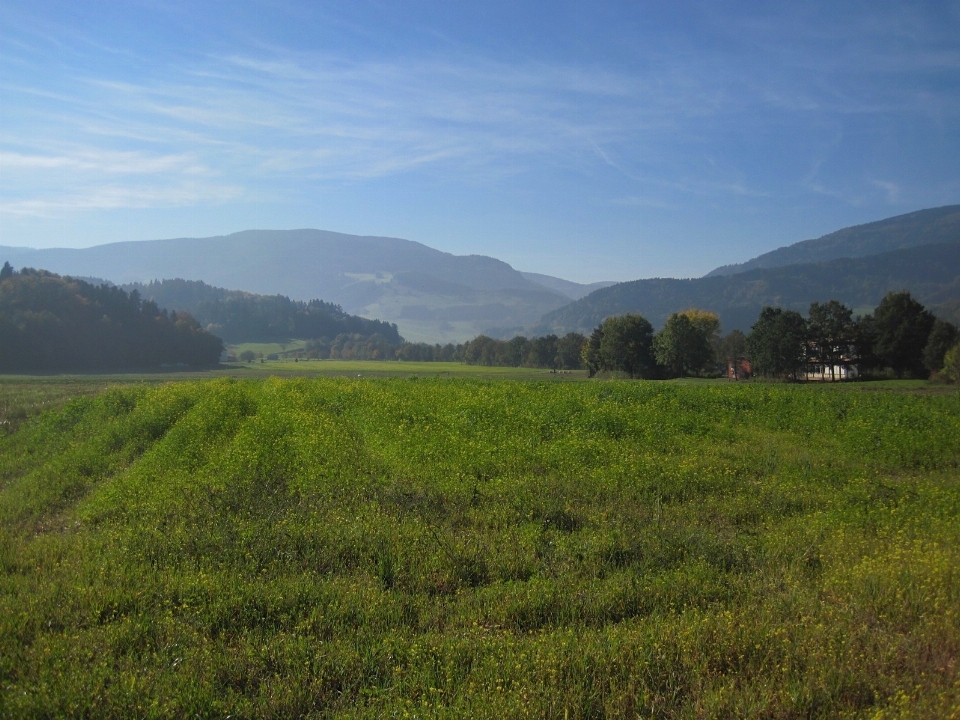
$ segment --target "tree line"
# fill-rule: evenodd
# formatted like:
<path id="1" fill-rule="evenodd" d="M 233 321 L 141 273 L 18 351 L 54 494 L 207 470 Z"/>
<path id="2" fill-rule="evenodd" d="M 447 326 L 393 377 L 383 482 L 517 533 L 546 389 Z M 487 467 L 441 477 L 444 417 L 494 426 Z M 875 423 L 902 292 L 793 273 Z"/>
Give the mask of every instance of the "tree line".
<path id="1" fill-rule="evenodd" d="M 946 380 L 960 374 L 960 334 L 954 324 L 935 317 L 907 292 L 889 292 L 872 314 L 856 318 L 850 308 L 835 300 L 811 303 L 807 318 L 795 311 L 765 306 L 748 335 L 736 329 L 723 336 L 718 314 L 694 308 L 671 314 L 659 332 L 639 313 L 607 317 L 588 337 L 574 331 L 561 337 L 554 335 L 531 338 L 517 336 L 507 341 L 482 335 L 463 343 L 434 344 L 403 342 L 395 345 L 380 335 L 341 334 L 332 340 L 324 338 L 308 342 L 306 349 L 293 354 L 304 358 L 460 362 L 469 364 L 571 370 L 586 369 L 590 376 L 617 375 L 639 378 L 715 377 L 729 372 L 735 378 L 753 375 L 796 379 L 813 376 L 827 380 L 838 380 L 866 373 L 889 373 L 899 377 L 924 377 L 941 372 Z"/>
<path id="2" fill-rule="evenodd" d="M 178 280 L 147 284 L 152 296 L 176 296 L 204 313 L 207 330 L 188 312 L 161 310 L 153 299 L 143 299 L 136 287 L 127 292 L 115 286 L 99 285 L 26 267 L 18 273 L 7 262 L 0 271 L 0 371 L 130 368 L 172 364 L 206 365 L 216 363 L 223 349 L 222 341 L 208 330 L 230 328 L 228 335 L 268 339 L 311 338 L 304 349 L 287 353 L 301 358 L 462 362 L 468 364 L 575 370 L 585 368 L 590 376 L 616 374 L 637 378 L 715 376 L 730 371 L 736 378 L 748 374 L 797 379 L 816 371 L 822 379 L 838 379 L 865 372 L 887 372 L 898 377 L 926 377 L 932 372 L 960 382 L 960 334 L 954 324 L 937 318 L 907 292 L 889 292 L 871 315 L 855 317 L 852 310 L 836 300 L 811 304 L 807 318 L 792 310 L 765 306 L 748 334 L 735 330 L 722 337 L 718 314 L 694 308 L 671 314 L 659 332 L 639 313 L 606 317 L 588 337 L 578 333 L 503 340 L 482 335 L 463 343 L 432 344 L 404 342 L 394 324 L 347 315 L 338 306 L 318 300 L 303 303 L 281 296 L 259 296 L 213 288 L 201 282 Z"/>
<path id="3" fill-rule="evenodd" d="M 64 370 L 105 370 L 155 367 L 163 364 L 200 366 L 216 364 L 223 350 L 222 340 L 202 328 L 189 313 L 160 310 L 155 303 L 142 300 L 136 291 L 129 293 L 115 286 L 93 284 L 41 270 L 25 268 L 17 273 L 7 261 L 0 270 L 0 372 L 30 372 Z"/>
<path id="4" fill-rule="evenodd" d="M 305 349 L 288 353 L 298 358 L 317 359 L 396 360 L 416 362 L 460 362 L 477 365 L 540 368 L 559 370 L 581 369 L 581 351 L 585 338 L 580 333 L 571 333 L 562 337 L 551 335 L 530 339 L 519 335 L 510 340 L 501 340 L 482 335 L 463 343 L 436 344 L 404 342 L 395 345 L 381 335 L 340 334 L 333 339 L 321 338 L 307 342 Z"/>
<path id="5" fill-rule="evenodd" d="M 830 368 L 831 375 L 851 365 L 864 371 L 889 372 L 899 378 L 910 377 L 923 378 L 946 369 L 948 379 L 953 371 L 948 362 L 948 354 L 960 339 L 957 327 L 950 322 L 937 318 L 906 291 L 888 293 L 872 314 L 855 318 L 851 309 L 836 301 L 812 304 L 807 319 L 793 311 L 765 308 L 746 340 L 747 351 L 753 360 L 755 370 L 765 375 L 795 377 L 809 364 Z"/>
<path id="6" fill-rule="evenodd" d="M 604 371 L 623 372 L 631 377 L 652 378 L 715 375 L 729 368 L 735 377 L 747 374 L 797 379 L 801 376 L 835 380 L 867 372 L 890 373 L 898 377 L 927 377 L 932 373 L 944 373 L 945 379 L 960 379 L 960 333 L 954 324 L 935 317 L 908 292 L 889 292 L 872 314 L 856 318 L 850 308 L 835 300 L 811 303 L 807 318 L 795 311 L 766 306 L 747 335 L 736 329 L 721 338 L 719 318 L 715 313 L 694 309 L 671 314 L 661 331 L 654 334 L 652 325 L 640 315 L 629 314 L 607 318 L 595 329 L 583 347 L 583 362 L 591 376 Z"/>

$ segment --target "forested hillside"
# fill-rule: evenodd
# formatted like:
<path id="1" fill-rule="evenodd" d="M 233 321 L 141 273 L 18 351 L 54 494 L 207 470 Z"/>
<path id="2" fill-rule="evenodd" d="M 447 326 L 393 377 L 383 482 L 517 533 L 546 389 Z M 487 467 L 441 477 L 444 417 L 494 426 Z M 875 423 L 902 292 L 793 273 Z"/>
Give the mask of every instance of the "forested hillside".
<path id="1" fill-rule="evenodd" d="M 503 261 L 480 255 L 457 256 L 411 241 L 396 238 L 361 236 L 309 229 L 292 230 L 249 230 L 226 236 L 114 243 L 81 249 L 52 248 L 37 249 L 0 247 L 0 261 L 9 260 L 16 266 L 40 266 L 69 276 L 99 276 L 118 284 L 145 283 L 157 278 L 183 278 L 264 295 L 283 295 L 302 302 L 318 297 L 341 306 L 346 312 L 398 324 L 402 335 L 415 341 L 462 342 L 479 334 L 505 328 L 520 330 L 538 320 L 544 313 L 564 305 L 570 297 L 529 279 Z"/>
<path id="2" fill-rule="evenodd" d="M 386 342 L 397 344 L 403 341 L 395 324 L 377 320 L 372 320 L 345 313 L 340 306 L 317 299 L 308 302 L 296 301 L 281 295 L 260 295 L 214 287 L 200 281 L 173 279 L 125 285 L 125 289 L 138 291 L 143 298 L 154 302 L 160 307 L 189 312 L 207 329 L 230 343 L 279 341 L 291 338 L 332 339 L 342 334 L 358 334 L 365 337 L 380 335 Z"/>
<path id="3" fill-rule="evenodd" d="M 814 301 L 838 300 L 860 312 L 871 311 L 889 291 L 907 290 L 936 314 L 953 320 L 960 295 L 960 243 L 944 243 L 900 250 L 862 258 L 846 258 L 825 262 L 766 269 L 760 268 L 730 276 L 711 276 L 694 279 L 648 279 L 622 283 L 596 291 L 588 296 L 544 316 L 540 324 L 531 329 L 532 334 L 588 333 L 607 317 L 630 312 L 639 312 L 656 327 L 661 327 L 670 314 L 686 308 L 695 307 L 716 312 L 720 317 L 724 330 L 749 330 L 764 306 L 769 305 L 803 312 Z"/>
<path id="4" fill-rule="evenodd" d="M 16 273 L 7 263 L 0 274 L 0 372 L 36 372 L 60 370 L 94 370 L 142 368 L 168 364 L 208 365 L 217 363 L 223 349 L 221 338 L 203 330 L 190 313 L 162 310 L 153 302 L 140 300 L 140 294 L 105 285 L 97 286 L 73 278 L 63 277 L 41 270 L 25 269 Z"/>

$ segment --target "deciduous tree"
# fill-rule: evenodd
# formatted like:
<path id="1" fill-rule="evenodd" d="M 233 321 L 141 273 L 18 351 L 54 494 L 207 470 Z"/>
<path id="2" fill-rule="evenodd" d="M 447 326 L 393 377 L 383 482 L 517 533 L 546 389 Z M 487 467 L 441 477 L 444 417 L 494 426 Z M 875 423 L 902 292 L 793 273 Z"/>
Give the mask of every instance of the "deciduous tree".
<path id="1" fill-rule="evenodd" d="M 599 345 L 599 356 L 604 369 L 614 370 L 624 372 L 635 378 L 651 378 L 656 376 L 656 364 L 653 354 L 653 327 L 645 318 L 638 314 L 627 314 L 608 318 L 602 324 L 602 333 Z"/>
<path id="2" fill-rule="evenodd" d="M 880 362 L 894 370 L 899 378 L 906 373 L 917 375 L 926 375 L 923 360 L 923 353 L 935 321 L 935 317 L 907 292 L 890 292 L 882 300 L 873 314 L 871 324 L 874 340 L 873 351 Z"/>
<path id="3" fill-rule="evenodd" d="M 923 361 L 926 368 L 932 372 L 938 372 L 944 367 L 944 358 L 947 352 L 960 338 L 960 333 L 954 324 L 937 318 L 935 321 L 929 336 L 923 355 Z"/>
<path id="4" fill-rule="evenodd" d="M 696 309 L 690 309 L 670 316 L 662 330 L 654 337 L 654 348 L 657 361 L 668 368 L 674 376 L 684 377 L 687 372 L 700 373 L 712 369 L 716 360 L 716 347 L 718 340 L 720 323 L 717 314 Z"/>
<path id="5" fill-rule="evenodd" d="M 941 372 L 944 378 L 949 382 L 956 383 L 960 383 L 960 343 L 957 343 L 949 350 L 945 354 Z"/>
<path id="6" fill-rule="evenodd" d="M 581 361 L 583 366 L 587 369 L 589 377 L 594 377 L 598 371 L 602 369 L 602 362 L 600 354 L 600 348 L 603 335 L 603 323 L 597 326 L 583 345 L 581 349 Z"/>
<path id="7" fill-rule="evenodd" d="M 557 340 L 557 362 L 559 368 L 567 370 L 579 369 L 581 366 L 581 351 L 586 339 L 581 333 L 571 332 Z"/>
<path id="8" fill-rule="evenodd" d="M 760 374 L 780 377 L 789 374 L 795 376 L 803 361 L 803 353 L 806 336 L 806 322 L 798 312 L 768 306 L 763 309 L 757 322 L 753 326 L 746 340 L 748 354 L 751 360 L 754 371 Z"/>

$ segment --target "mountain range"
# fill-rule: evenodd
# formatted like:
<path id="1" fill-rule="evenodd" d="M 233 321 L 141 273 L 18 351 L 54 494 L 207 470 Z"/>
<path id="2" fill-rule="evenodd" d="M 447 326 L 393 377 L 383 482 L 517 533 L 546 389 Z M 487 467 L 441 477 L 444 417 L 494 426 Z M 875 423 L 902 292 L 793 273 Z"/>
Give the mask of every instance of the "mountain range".
<path id="1" fill-rule="evenodd" d="M 762 254 L 744 263 L 722 266 L 710 272 L 706 276 L 730 275 L 758 268 L 770 268 L 821 262 L 842 258 L 856 258 L 925 245 L 956 241 L 960 235 L 960 204 L 922 210 L 878 221 L 842 229 L 816 239 L 803 241 Z"/>
<path id="2" fill-rule="evenodd" d="M 250 230 L 226 236 L 112 243 L 83 249 L 31 249 L 0 246 L 0 261 L 9 260 L 15 267 L 30 266 L 74 276 L 104 278 L 116 284 L 142 283 L 157 279 L 201 280 L 215 286 L 266 295 L 281 294 L 302 302 L 317 298 L 340 305 L 345 312 L 395 323 L 406 340 L 434 342 L 464 341 L 482 333 L 498 336 L 522 331 L 547 313 L 605 284 L 584 285 L 539 274 L 519 272 L 506 263 L 484 255 L 455 256 L 412 241 L 394 238 L 359 236 L 307 229 L 303 230 Z"/>
<path id="3" fill-rule="evenodd" d="M 820 263 L 808 263 L 767 269 L 758 268 L 727 276 L 719 275 L 693 279 L 648 279 L 622 283 L 603 289 L 547 314 L 530 332 L 534 335 L 563 334 L 572 331 L 588 333 L 607 317 L 633 311 L 642 314 L 656 327 L 662 326 L 670 314 L 686 308 L 697 307 L 719 314 L 724 331 L 739 329 L 747 333 L 765 305 L 776 306 L 806 314 L 812 301 L 838 300 L 863 315 L 871 312 L 887 292 L 906 289 L 937 314 L 960 324 L 957 301 L 960 297 L 960 241 L 904 249 L 860 258 L 842 258 Z"/>
<path id="4" fill-rule="evenodd" d="M 864 314 L 872 311 L 888 291 L 907 290 L 941 317 L 960 324 L 960 204 L 919 211 L 837 231 L 816 239 L 803 241 L 765 254 L 741 264 L 724 266 L 696 279 L 641 279 L 600 289 L 577 301 L 547 313 L 529 332 L 535 335 L 575 331 L 588 333 L 606 317 L 631 312 L 643 314 L 656 327 L 662 326 L 670 314 L 692 306 L 718 313 L 724 330 L 749 330 L 765 304 L 805 312 L 813 301 L 837 300 Z"/>
<path id="5" fill-rule="evenodd" d="M 640 312 L 659 328 L 670 313 L 693 306 L 719 313 L 724 330 L 748 330 L 765 304 L 805 311 L 811 302 L 836 299 L 861 312 L 870 312 L 888 291 L 907 289 L 939 315 L 960 323 L 960 204 L 915 212 L 841 230 L 766 253 L 743 263 L 724 266 L 696 279 L 659 278 L 585 285 L 537 273 L 520 272 L 498 259 L 479 255 L 455 256 L 412 241 L 385 237 L 356 236 L 320 230 L 251 230 L 225 236 L 114 243 L 83 249 L 34 249 L 0 246 L 0 261 L 9 260 L 15 267 L 30 266 L 68 275 L 101 277 L 118 284 L 141 283 L 156 279 L 202 280 L 211 285 L 267 295 L 284 295 L 298 301 L 318 298 L 341 306 L 345 312 L 395 323 L 406 340 L 446 343 L 464 341 L 482 333 L 497 337 L 590 331 L 607 316 L 629 312 Z"/>

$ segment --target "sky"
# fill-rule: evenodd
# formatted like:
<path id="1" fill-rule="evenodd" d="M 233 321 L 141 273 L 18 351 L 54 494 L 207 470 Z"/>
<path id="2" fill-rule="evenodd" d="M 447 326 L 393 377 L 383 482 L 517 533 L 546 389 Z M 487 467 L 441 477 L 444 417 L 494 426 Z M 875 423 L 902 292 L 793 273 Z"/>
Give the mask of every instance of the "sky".
<path id="1" fill-rule="evenodd" d="M 317 228 L 353 234 L 403 237 L 452 253 L 493 255 L 521 269 L 583 282 L 691 276 L 839 228 L 960 201 L 960 2 L 557 2 L 487 1 L 481 3 L 257 0 L 170 2 L 159 0 L 0 1 L 0 246 L 83 247 L 116 241 L 221 235 L 247 229 Z"/>

